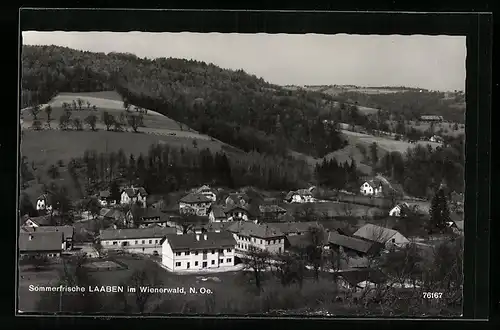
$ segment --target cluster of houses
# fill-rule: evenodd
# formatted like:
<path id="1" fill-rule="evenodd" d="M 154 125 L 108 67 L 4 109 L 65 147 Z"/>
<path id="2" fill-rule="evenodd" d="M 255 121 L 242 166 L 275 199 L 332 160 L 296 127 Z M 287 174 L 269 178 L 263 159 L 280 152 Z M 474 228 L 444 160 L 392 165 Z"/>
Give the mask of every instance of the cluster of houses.
<path id="1" fill-rule="evenodd" d="M 147 200 L 148 194 L 143 187 L 129 187 L 122 189 L 119 202 L 111 200 L 110 195 L 104 192 L 97 196 L 102 207 L 99 219 L 109 219 L 111 223 L 124 220 L 125 227 L 120 229 L 115 226 L 100 231 L 97 240 L 104 251 L 119 250 L 156 256 L 161 259 L 161 264 L 171 272 L 217 268 L 231 270 L 253 247 L 276 254 L 307 246 L 311 228 L 322 228 L 321 232 L 325 234 L 321 243 L 325 249 L 339 251 L 343 256 L 340 267 L 346 275 L 345 280 L 350 283 L 360 275 L 364 282 L 374 271 L 370 266 L 370 258 L 386 250 L 403 247 L 411 241 L 396 230 L 368 224 L 364 225 L 351 235 L 339 229 L 327 230 L 317 222 L 292 222 L 285 208 L 263 198 L 257 202 L 245 192 L 230 193 L 225 195 L 207 185 L 189 192 L 178 200 L 176 209 L 166 209 L 158 204 L 148 205 Z M 64 252 L 72 249 L 74 237 L 73 226 L 51 226 L 50 215 L 38 217 L 24 217 L 21 222 L 19 246 L 21 256 L 45 255 L 49 257 L 60 257 Z M 385 180 L 375 178 L 364 182 L 360 189 L 361 194 L 378 196 L 388 189 Z M 313 188 L 289 192 L 284 199 L 288 203 L 302 203 L 314 201 Z M 137 215 L 141 225 L 130 228 L 132 214 L 124 214 L 116 205 L 133 203 L 139 206 Z M 404 215 L 403 209 L 411 207 L 406 202 L 395 206 L 390 212 L 391 217 L 400 217 Z M 191 216 L 205 219 L 202 223 L 185 226 L 181 223 Z M 46 204 L 40 203 L 41 210 L 48 207 L 46 196 L 42 196 Z M 464 225 L 456 221 L 455 227 Z"/>

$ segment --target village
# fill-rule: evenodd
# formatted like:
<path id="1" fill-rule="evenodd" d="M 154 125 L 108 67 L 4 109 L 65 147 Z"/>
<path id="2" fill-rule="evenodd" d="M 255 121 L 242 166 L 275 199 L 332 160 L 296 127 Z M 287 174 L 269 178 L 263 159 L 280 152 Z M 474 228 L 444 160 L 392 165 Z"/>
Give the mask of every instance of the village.
<path id="1" fill-rule="evenodd" d="M 142 187 L 123 187 L 116 201 L 107 189 L 95 196 L 101 207 L 96 217 L 84 211 L 73 225 L 53 226 L 52 217 L 57 217 L 45 194 L 37 199 L 36 206 L 40 216 L 36 217 L 22 216 L 20 225 L 19 250 L 22 260 L 32 260 L 35 264 L 56 263 L 69 256 L 83 253 L 93 267 L 114 271 L 113 262 L 107 260 L 107 255 L 128 254 L 155 261 L 166 272 L 178 274 L 201 274 L 207 276 L 212 273 L 243 271 L 263 271 L 278 267 L 283 255 L 289 255 L 312 246 L 321 248 L 322 258 L 327 259 L 330 252 L 337 255 L 335 262 L 309 263 L 304 265 L 308 270 L 316 267 L 335 275 L 345 288 L 356 291 L 391 282 L 380 268 L 380 262 L 388 252 L 415 246 L 424 251 L 431 249 L 438 242 L 463 235 L 463 196 L 453 193 L 449 204 L 454 206 L 446 230 L 436 235 L 428 235 L 419 229 L 403 234 L 396 229 L 405 227 L 400 224 L 428 217 L 428 210 L 418 210 L 423 201 L 408 199 L 394 200 L 394 188 L 387 179 L 380 176 L 366 180 L 360 187 L 358 194 L 338 192 L 334 196 L 324 200 L 325 190 L 313 186 L 295 191 L 283 192 L 281 197 L 268 197 L 256 189 L 249 188 L 236 191 L 204 185 L 184 192 L 175 204 L 167 205 L 163 199 L 151 195 Z M 329 216 L 324 207 L 333 204 L 355 205 L 380 202 L 389 207 L 375 215 L 351 216 L 355 224 L 350 226 L 334 216 Z M 99 222 L 99 230 L 85 239 L 81 238 L 85 222 Z M 323 213 L 316 212 L 314 207 L 320 207 Z"/>

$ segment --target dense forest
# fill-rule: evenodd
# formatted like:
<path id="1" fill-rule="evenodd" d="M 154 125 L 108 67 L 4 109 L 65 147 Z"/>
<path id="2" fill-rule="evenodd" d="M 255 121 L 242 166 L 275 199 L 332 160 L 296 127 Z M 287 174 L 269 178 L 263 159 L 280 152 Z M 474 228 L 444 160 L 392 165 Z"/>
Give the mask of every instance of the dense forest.
<path id="1" fill-rule="evenodd" d="M 48 102 L 56 94 L 62 92 L 89 92 L 116 89 L 128 103 L 156 111 L 185 124 L 198 131 L 240 148 L 247 152 L 252 151 L 285 155 L 289 149 L 319 157 L 343 147 L 345 143 L 334 127 L 323 125 L 320 110 L 328 96 L 302 90 L 292 91 L 267 83 L 262 79 L 239 70 L 235 71 L 222 69 L 212 64 L 190 60 L 168 58 L 142 59 L 131 54 L 105 53 L 95 53 L 54 46 L 23 46 L 22 57 L 22 107 Z"/>

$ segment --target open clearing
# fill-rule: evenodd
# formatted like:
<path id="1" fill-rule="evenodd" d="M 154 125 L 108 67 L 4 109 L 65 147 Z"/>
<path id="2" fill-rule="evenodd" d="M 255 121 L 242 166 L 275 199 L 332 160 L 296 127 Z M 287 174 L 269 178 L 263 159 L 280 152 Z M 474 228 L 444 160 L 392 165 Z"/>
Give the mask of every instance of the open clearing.
<path id="1" fill-rule="evenodd" d="M 159 143 L 166 143 L 172 146 L 188 149 L 194 148 L 193 144 L 193 140 L 175 136 L 154 135 L 154 134 L 98 131 L 68 131 L 45 130 L 41 131 L 24 131 L 21 146 L 21 152 L 23 156 L 27 156 L 29 161 L 44 162 L 49 165 L 54 163 L 61 159 L 66 162 L 73 158 L 83 156 L 84 150 L 95 150 L 98 152 L 106 152 L 117 151 L 121 148 L 127 154 L 132 154 L 137 155 L 141 153 L 147 154 L 150 146 Z M 214 151 L 219 151 L 223 145 L 219 141 L 203 140 L 201 139 L 197 141 L 197 149 L 203 149 L 208 148 Z"/>
<path id="2" fill-rule="evenodd" d="M 373 142 L 377 143 L 378 147 L 386 152 L 391 152 L 395 151 L 399 152 L 403 154 L 410 148 L 414 147 L 418 144 L 424 146 L 431 145 L 434 149 L 442 144 L 428 141 L 419 141 L 414 144 L 404 141 L 399 141 L 383 137 L 379 137 L 366 134 L 349 131 L 345 130 L 340 130 L 348 139 L 350 144 L 357 145 L 355 144 L 360 143 L 365 144 L 368 148 Z"/>

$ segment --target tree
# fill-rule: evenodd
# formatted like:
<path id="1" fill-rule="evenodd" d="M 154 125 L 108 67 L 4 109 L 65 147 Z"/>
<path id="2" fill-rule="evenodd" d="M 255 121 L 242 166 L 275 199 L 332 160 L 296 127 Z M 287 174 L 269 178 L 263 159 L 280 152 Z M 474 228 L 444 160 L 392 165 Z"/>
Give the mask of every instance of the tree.
<path id="1" fill-rule="evenodd" d="M 319 279 L 319 271 L 323 264 L 323 250 L 325 239 L 325 234 L 324 230 L 320 227 L 311 226 L 307 233 L 307 244 L 306 248 L 307 260 L 309 264 L 313 267 L 315 280 L 318 281 Z"/>
<path id="2" fill-rule="evenodd" d="M 115 201 L 116 203 L 120 203 L 121 197 L 120 192 L 120 188 L 117 181 L 115 180 L 113 180 L 110 184 L 110 195 L 111 199 Z"/>
<path id="3" fill-rule="evenodd" d="M 254 246 L 251 244 L 244 260 L 243 259 L 245 268 L 253 271 L 255 286 L 260 294 L 262 287 L 262 282 L 263 272 L 265 271 L 269 264 L 270 255 L 267 251 Z"/>
<path id="4" fill-rule="evenodd" d="M 59 127 L 61 130 L 65 130 L 69 128 L 68 127 L 70 122 L 70 116 L 69 118 L 68 114 L 64 114 L 59 117 Z"/>
<path id="5" fill-rule="evenodd" d="M 51 165 L 48 170 L 48 172 L 49 176 L 53 179 L 57 179 L 59 176 L 60 175 L 58 167 L 54 165 Z"/>
<path id="6" fill-rule="evenodd" d="M 131 105 L 130 104 L 128 100 L 129 99 L 124 98 L 123 101 L 123 107 L 126 112 L 129 112 L 130 110 Z"/>
<path id="7" fill-rule="evenodd" d="M 82 110 L 83 100 L 79 98 L 77 98 L 78 109 L 81 110 Z"/>
<path id="8" fill-rule="evenodd" d="M 45 112 L 47 116 L 47 125 L 50 129 L 51 125 L 52 124 L 50 124 L 52 120 L 51 113 L 52 115 L 52 109 L 51 105 L 47 105 L 44 110 L 45 110 Z"/>
<path id="9" fill-rule="evenodd" d="M 384 258 L 383 267 L 385 271 L 394 281 L 403 287 L 405 287 L 411 283 L 412 287 L 416 289 L 417 281 L 421 281 L 422 275 L 421 264 L 423 260 L 420 254 L 418 246 L 415 244 L 411 243 L 400 249 L 391 250 Z"/>
<path id="10" fill-rule="evenodd" d="M 272 270 L 274 275 L 278 278 L 283 286 L 288 286 L 295 282 L 300 282 L 303 275 L 304 263 L 299 258 L 297 254 L 291 253 L 282 253 L 274 256 L 275 262 L 272 266 Z"/>
<path id="11" fill-rule="evenodd" d="M 432 199 L 430 208 L 429 212 L 430 216 L 430 227 L 429 229 L 431 233 L 436 230 L 443 232 L 447 226 L 447 224 L 450 220 L 450 214 L 446 197 L 443 189 L 441 187 L 436 193 Z"/>
<path id="12" fill-rule="evenodd" d="M 130 277 L 127 282 L 127 284 L 138 289 L 133 293 L 135 304 L 139 313 L 143 313 L 146 311 L 148 302 L 149 302 L 159 293 L 153 293 L 146 289 L 151 288 L 156 288 L 162 286 L 163 282 L 161 278 L 160 268 L 154 263 L 150 261 L 148 261 L 143 269 L 135 271 Z"/>
<path id="13" fill-rule="evenodd" d="M 106 111 L 105 110 L 102 114 L 102 121 L 106 127 L 106 130 L 109 131 L 111 127 L 115 122 L 115 120 L 114 116 L 110 114 Z"/>
<path id="14" fill-rule="evenodd" d="M 28 195 L 24 192 L 22 192 L 21 195 L 19 208 L 20 216 L 28 215 L 31 216 L 36 216 L 37 212 L 33 204 Z"/>
<path id="15" fill-rule="evenodd" d="M 92 217 L 92 219 L 95 219 L 96 216 L 99 215 L 100 209 L 101 211 L 101 206 L 98 200 L 94 197 L 93 197 L 88 200 L 86 207 L 87 210 Z"/>
<path id="16" fill-rule="evenodd" d="M 90 109 L 91 107 L 91 103 L 88 101 L 86 101 L 87 109 Z"/>
<path id="17" fill-rule="evenodd" d="M 195 139 L 194 138 L 192 142 L 193 148 L 197 148 L 198 144 L 197 140 Z"/>
<path id="18" fill-rule="evenodd" d="M 38 131 L 42 129 L 42 125 L 40 120 L 36 119 L 34 121 L 33 119 L 32 126 L 31 126 L 34 130 Z"/>
<path id="19" fill-rule="evenodd" d="M 128 124 L 133 130 L 136 134 L 138 132 L 138 128 L 142 126 L 143 126 L 143 118 L 142 114 L 136 115 L 130 114 L 127 116 L 127 120 Z"/>
<path id="20" fill-rule="evenodd" d="M 99 258 L 102 257 L 103 253 L 103 247 L 100 241 L 101 240 L 95 240 L 93 244 L 93 247 L 96 252 L 97 253 Z"/>
<path id="21" fill-rule="evenodd" d="M 73 119 L 72 124 L 74 128 L 74 129 L 79 131 L 83 130 L 83 125 L 81 119 L 77 117 Z"/>
<path id="22" fill-rule="evenodd" d="M 30 108 L 31 115 L 32 113 L 33 120 L 37 120 L 38 118 L 38 116 L 41 110 L 39 105 L 35 105 Z"/>
<path id="23" fill-rule="evenodd" d="M 95 114 L 91 114 L 84 119 L 86 125 L 93 131 L 97 130 L 96 129 L 97 120 L 97 116 Z"/>

